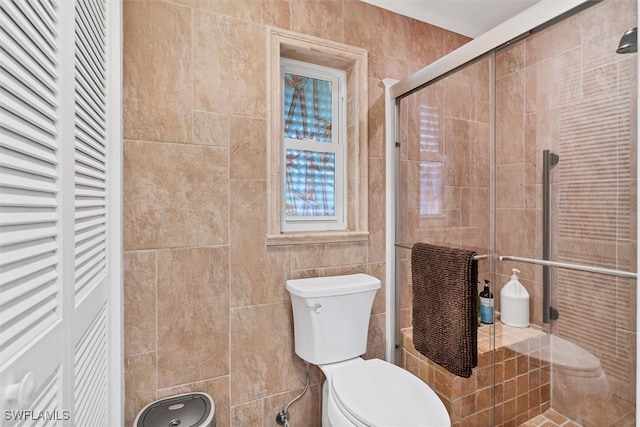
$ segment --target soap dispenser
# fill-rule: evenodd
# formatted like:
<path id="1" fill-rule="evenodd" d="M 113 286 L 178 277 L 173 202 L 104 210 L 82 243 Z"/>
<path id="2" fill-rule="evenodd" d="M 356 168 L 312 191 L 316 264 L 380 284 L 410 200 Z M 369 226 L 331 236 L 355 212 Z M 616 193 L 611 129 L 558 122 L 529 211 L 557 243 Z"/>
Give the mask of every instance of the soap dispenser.
<path id="1" fill-rule="evenodd" d="M 501 311 L 500 320 L 506 325 L 521 328 L 525 328 L 529 326 L 529 295 L 526 289 L 519 280 L 518 276 L 519 270 L 513 267 L 511 279 L 502 289 L 500 294 L 501 300 L 500 304 Z"/>
<path id="2" fill-rule="evenodd" d="M 481 306 L 480 310 L 481 312 L 481 322 L 485 324 L 492 324 L 494 316 L 494 302 L 493 295 L 490 291 L 489 287 L 490 281 L 485 279 L 484 290 L 479 294 Z"/>

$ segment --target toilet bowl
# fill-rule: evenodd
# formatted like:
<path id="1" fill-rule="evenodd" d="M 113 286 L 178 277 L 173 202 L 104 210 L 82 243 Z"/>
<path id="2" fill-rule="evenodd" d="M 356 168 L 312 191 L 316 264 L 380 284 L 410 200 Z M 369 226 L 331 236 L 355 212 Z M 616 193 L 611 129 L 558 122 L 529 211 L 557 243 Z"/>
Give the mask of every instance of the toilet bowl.
<path id="1" fill-rule="evenodd" d="M 293 312 L 295 353 L 307 362 L 318 366 L 325 373 L 326 380 L 323 385 L 322 420 L 323 427 L 413 427 L 451 427 L 451 421 L 444 405 L 432 389 L 414 375 L 391 363 L 377 359 L 364 360 L 360 356 L 366 352 L 370 314 L 375 294 L 380 287 L 380 280 L 365 274 L 290 280 L 285 285 L 291 296 Z"/>
<path id="2" fill-rule="evenodd" d="M 551 404 L 554 409 L 577 422 L 581 421 L 580 404 L 591 398 L 602 398 L 606 396 L 609 390 L 609 385 L 607 377 L 598 358 L 587 350 L 565 339 L 554 335 L 549 335 L 549 345 L 540 349 L 540 360 L 550 365 L 551 370 L 552 398 Z"/>
<path id="3" fill-rule="evenodd" d="M 323 426 L 395 426 L 412 427 L 437 426 L 447 427 L 451 425 L 449 416 L 443 404 L 435 392 L 417 377 L 402 368 L 379 359 L 366 360 L 357 358 L 346 362 L 320 366 L 327 379 L 323 386 Z"/>

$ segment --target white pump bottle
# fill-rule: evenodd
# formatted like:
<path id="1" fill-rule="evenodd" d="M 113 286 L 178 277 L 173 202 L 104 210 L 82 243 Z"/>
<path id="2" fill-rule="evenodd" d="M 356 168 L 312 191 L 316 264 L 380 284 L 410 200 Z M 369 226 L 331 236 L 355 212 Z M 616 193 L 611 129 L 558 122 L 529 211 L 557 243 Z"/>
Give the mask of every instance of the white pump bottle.
<path id="1" fill-rule="evenodd" d="M 501 290 L 501 299 L 500 303 L 501 307 L 500 320 L 506 325 L 521 328 L 525 328 L 529 326 L 529 295 L 526 289 L 518 279 L 517 273 L 521 272 L 517 269 L 513 267 L 511 279 Z"/>

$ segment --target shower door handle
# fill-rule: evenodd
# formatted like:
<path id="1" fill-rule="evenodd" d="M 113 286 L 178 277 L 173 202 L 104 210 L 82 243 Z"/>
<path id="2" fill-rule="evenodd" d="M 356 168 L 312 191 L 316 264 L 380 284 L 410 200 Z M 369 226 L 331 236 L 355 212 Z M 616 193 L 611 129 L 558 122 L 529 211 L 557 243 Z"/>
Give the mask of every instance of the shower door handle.
<path id="1" fill-rule="evenodd" d="M 543 150 L 543 236 L 542 240 L 543 246 L 543 260 L 550 260 L 551 254 L 551 241 L 550 212 L 551 182 L 550 178 L 551 168 L 559 162 L 559 156 L 549 150 Z M 543 268 L 543 322 L 548 323 L 552 320 L 558 319 L 559 313 L 557 309 L 551 306 L 551 267 L 545 265 Z"/>

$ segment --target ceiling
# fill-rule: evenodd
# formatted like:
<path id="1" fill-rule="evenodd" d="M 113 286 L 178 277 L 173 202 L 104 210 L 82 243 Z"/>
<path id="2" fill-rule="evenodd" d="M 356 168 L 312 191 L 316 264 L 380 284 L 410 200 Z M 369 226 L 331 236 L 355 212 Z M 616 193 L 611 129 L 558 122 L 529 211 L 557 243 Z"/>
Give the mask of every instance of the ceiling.
<path id="1" fill-rule="evenodd" d="M 475 38 L 538 2 L 540 0 L 360 0 L 362 1 L 394 12 L 403 15 L 470 37 Z"/>

